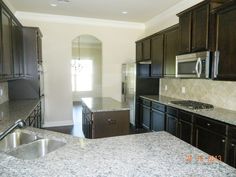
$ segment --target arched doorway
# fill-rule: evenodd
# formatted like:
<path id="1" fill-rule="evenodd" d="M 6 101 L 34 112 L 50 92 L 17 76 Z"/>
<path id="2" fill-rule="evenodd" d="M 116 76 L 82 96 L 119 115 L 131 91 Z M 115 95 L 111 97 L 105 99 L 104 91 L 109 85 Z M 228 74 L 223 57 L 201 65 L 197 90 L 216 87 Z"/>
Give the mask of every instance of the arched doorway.
<path id="1" fill-rule="evenodd" d="M 76 38 L 72 40 L 72 49 L 71 68 L 72 90 L 74 108 L 73 109 L 73 114 L 74 124 L 80 126 L 82 125 L 81 120 L 80 112 L 82 112 L 78 106 L 80 104 L 81 98 L 86 97 L 102 97 L 102 42 L 94 36 L 90 35 L 81 35 L 76 37 Z M 76 116 L 75 114 L 76 111 Z"/>

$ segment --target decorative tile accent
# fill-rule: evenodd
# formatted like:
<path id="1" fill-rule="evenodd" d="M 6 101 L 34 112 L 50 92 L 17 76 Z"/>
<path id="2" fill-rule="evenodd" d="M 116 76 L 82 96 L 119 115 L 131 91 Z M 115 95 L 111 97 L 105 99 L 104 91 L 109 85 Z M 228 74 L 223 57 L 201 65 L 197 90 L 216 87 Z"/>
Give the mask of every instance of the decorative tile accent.
<path id="1" fill-rule="evenodd" d="M 2 82 L 4 83 L 0 83 L 0 104 L 4 103 L 4 102 L 8 101 L 8 83 L 6 82 Z"/>
<path id="2" fill-rule="evenodd" d="M 212 104 L 215 106 L 231 110 L 236 110 L 236 82 L 216 81 L 211 80 L 193 79 L 175 79 L 165 78 L 160 80 L 160 95 L 171 97 L 179 99 L 188 99 Z M 185 87 L 186 92 L 182 94 L 182 87 Z M 165 86 L 167 86 L 168 90 L 165 90 Z"/>

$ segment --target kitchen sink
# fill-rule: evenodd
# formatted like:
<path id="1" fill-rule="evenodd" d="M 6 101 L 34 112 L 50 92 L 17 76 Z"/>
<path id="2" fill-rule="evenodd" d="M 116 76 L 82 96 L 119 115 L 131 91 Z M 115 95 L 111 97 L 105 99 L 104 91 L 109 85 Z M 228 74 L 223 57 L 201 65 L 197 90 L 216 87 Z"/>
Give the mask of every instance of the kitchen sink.
<path id="1" fill-rule="evenodd" d="M 21 159 L 30 160 L 42 157 L 51 152 L 65 145 L 66 143 L 60 141 L 47 139 L 40 139 L 26 145 L 19 147 L 7 153 L 7 154 L 15 157 Z"/>
<path id="2" fill-rule="evenodd" d="M 16 148 L 21 145 L 30 143 L 38 139 L 39 139 L 36 135 L 25 133 L 19 130 L 17 130 L 12 133 L 8 135 L 2 140 L 0 142 L 0 151 L 4 151 L 5 152 L 13 149 Z"/>

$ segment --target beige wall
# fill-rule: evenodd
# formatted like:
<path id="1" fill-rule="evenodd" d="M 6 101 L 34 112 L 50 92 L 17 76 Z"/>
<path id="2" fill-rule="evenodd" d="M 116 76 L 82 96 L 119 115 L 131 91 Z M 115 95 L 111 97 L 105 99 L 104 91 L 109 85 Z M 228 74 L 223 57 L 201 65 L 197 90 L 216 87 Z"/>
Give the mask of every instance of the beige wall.
<path id="1" fill-rule="evenodd" d="M 144 32 L 144 29 L 131 28 L 127 27 L 110 27 L 107 25 L 93 25 L 66 23 L 56 23 L 52 20 L 43 21 L 41 18 L 37 19 L 30 19 L 17 16 L 24 26 L 39 26 L 43 34 L 43 63 L 45 71 L 45 99 L 46 103 L 45 118 L 46 126 L 62 125 L 71 124 L 72 122 L 72 96 L 70 64 L 71 55 L 72 40 L 78 36 L 84 34 L 92 35 L 99 39 L 102 43 L 103 47 L 102 53 L 103 57 L 102 68 L 103 68 L 102 79 L 102 95 L 110 97 L 119 100 L 121 99 L 121 64 L 131 59 L 135 60 L 135 42 L 140 35 Z"/>
<path id="2" fill-rule="evenodd" d="M 162 95 L 180 99 L 189 99 L 197 101 L 201 101 L 203 102 L 212 104 L 218 107 L 219 107 L 236 111 L 236 82 L 232 82 L 216 81 L 210 80 L 188 79 L 161 79 L 160 86 L 160 94 Z M 182 94 L 182 87 L 185 87 L 186 92 Z M 167 86 L 167 90 L 165 90 L 166 85 Z"/>

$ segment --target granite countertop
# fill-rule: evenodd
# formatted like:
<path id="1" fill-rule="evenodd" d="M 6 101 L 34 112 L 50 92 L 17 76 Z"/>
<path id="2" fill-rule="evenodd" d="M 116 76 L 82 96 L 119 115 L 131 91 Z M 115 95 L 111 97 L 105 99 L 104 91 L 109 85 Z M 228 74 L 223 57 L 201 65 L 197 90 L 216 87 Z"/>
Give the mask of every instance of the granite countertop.
<path id="1" fill-rule="evenodd" d="M 8 101 L 2 104 L 0 104 L 0 132 L 6 129 L 7 127 L 12 125 L 16 120 L 21 119 L 25 120 L 33 110 L 38 103 L 40 101 L 37 99 L 33 100 L 22 100 L 12 101 Z"/>
<path id="2" fill-rule="evenodd" d="M 152 101 L 158 102 L 165 105 L 177 108 L 190 112 L 204 116 L 211 118 L 215 120 L 219 121 L 233 125 L 236 125 L 236 111 L 233 111 L 217 107 L 214 106 L 214 109 L 208 110 L 196 110 L 198 111 L 193 110 L 180 106 L 176 105 L 171 103 L 171 101 L 175 101 L 180 99 L 177 99 L 159 95 L 146 95 L 142 96 L 139 97 L 143 98 L 148 99 Z"/>
<path id="3" fill-rule="evenodd" d="M 82 98 L 82 102 L 89 108 L 91 112 L 98 112 L 117 111 L 130 110 L 127 105 L 124 104 L 109 97 L 90 97 L 88 98 Z"/>
<path id="4" fill-rule="evenodd" d="M 91 139 L 76 138 L 72 136 L 54 132 L 32 128 L 27 128 L 22 131 L 33 132 L 39 136 L 62 141 L 67 143 L 66 145 L 50 153 L 43 157 L 33 160 L 24 160 L 18 159 L 3 153 L 0 153 L 0 176 L 7 177 L 48 177 L 46 176 L 55 177 L 66 177 L 64 176 L 73 177 L 96 177 L 100 176 L 107 177 L 140 177 L 162 176 L 167 177 L 171 176 L 180 177 L 199 176 L 203 177 L 213 176 L 236 177 L 236 169 L 233 168 L 224 163 L 217 160 L 208 161 L 209 155 L 166 132 L 159 132 L 113 137 L 89 140 Z M 199 156 L 203 158 L 202 161 L 198 160 Z"/>

